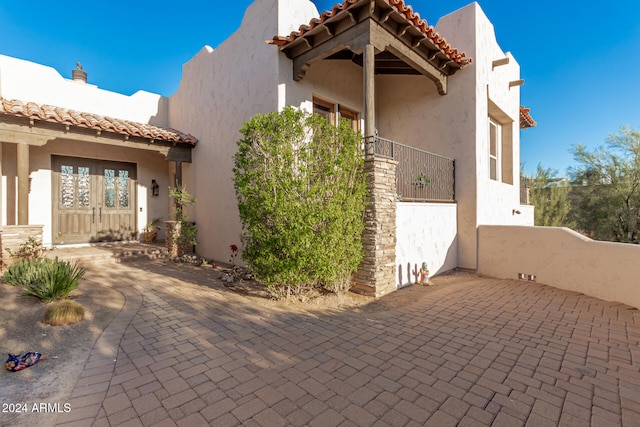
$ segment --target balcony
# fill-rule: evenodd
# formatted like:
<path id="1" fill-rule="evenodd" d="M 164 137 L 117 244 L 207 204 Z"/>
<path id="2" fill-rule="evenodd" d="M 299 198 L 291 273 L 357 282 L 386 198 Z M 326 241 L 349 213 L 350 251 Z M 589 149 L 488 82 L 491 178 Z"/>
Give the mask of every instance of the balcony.
<path id="1" fill-rule="evenodd" d="M 398 162 L 396 170 L 396 189 L 398 201 L 409 202 L 440 202 L 451 203 L 455 202 L 455 163 L 452 159 L 422 150 L 417 149 L 388 139 L 377 137 L 366 137 L 364 143 L 373 145 L 373 154 L 377 157 L 390 159 Z"/>

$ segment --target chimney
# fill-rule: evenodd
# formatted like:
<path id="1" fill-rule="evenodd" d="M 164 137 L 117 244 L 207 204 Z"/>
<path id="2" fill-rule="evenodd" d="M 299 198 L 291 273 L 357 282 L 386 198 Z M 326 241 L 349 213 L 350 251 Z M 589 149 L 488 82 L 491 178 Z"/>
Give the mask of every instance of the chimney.
<path id="1" fill-rule="evenodd" d="M 77 62 L 77 69 L 72 70 L 72 80 L 78 82 L 83 83 L 87 83 L 87 73 L 82 68 L 82 64 L 79 62 Z"/>

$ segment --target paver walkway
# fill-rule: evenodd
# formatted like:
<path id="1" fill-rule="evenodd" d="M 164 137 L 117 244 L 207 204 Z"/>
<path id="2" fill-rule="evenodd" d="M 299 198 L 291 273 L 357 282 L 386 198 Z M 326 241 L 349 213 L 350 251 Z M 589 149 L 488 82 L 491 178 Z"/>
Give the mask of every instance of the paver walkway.
<path id="1" fill-rule="evenodd" d="M 252 304 L 242 296 L 198 284 L 195 276 L 161 275 L 138 265 L 119 265 L 103 270 L 95 280 L 108 280 L 127 297 L 125 306 L 96 343 L 71 397 L 71 412 L 58 416 L 58 426 L 223 426 L 228 425 L 283 426 L 422 425 L 445 426 L 582 426 L 640 425 L 640 314 L 628 307 L 536 284 L 468 276 L 464 281 L 433 290 L 409 304 L 386 311 L 356 313 L 347 311 L 288 313 L 277 308 Z"/>

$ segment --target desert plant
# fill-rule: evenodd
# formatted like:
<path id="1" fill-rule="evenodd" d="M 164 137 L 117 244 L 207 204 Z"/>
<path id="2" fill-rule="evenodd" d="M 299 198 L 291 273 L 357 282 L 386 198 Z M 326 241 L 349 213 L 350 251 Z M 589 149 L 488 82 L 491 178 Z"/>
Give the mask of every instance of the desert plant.
<path id="1" fill-rule="evenodd" d="M 157 234 L 161 229 L 160 225 L 161 218 L 153 218 L 145 227 L 143 233 L 145 243 L 149 244 L 155 242 L 157 239 Z"/>
<path id="2" fill-rule="evenodd" d="M 45 310 L 44 315 L 44 323 L 54 326 L 65 325 L 79 322 L 84 319 L 85 310 L 83 306 L 76 302 L 69 300 L 64 300 L 60 301 L 56 301 L 49 304 Z"/>
<path id="3" fill-rule="evenodd" d="M 37 277 L 30 283 L 26 285 L 23 295 L 36 297 L 46 302 L 63 299 L 78 287 L 80 279 L 84 276 L 85 272 L 83 268 L 79 267 L 77 263 L 73 265 L 68 262 L 60 261 L 57 258 L 50 262 L 41 262 L 38 266 Z"/>
<path id="4" fill-rule="evenodd" d="M 15 286 L 16 285 L 28 285 L 34 283 L 38 276 L 39 272 L 39 266 L 45 262 L 51 262 L 51 260 L 45 259 L 31 259 L 23 258 L 18 260 L 15 264 L 11 265 L 4 274 L 4 279 L 5 283 Z"/>
<path id="5" fill-rule="evenodd" d="M 29 237 L 26 242 L 20 245 L 17 250 L 13 251 L 7 247 L 6 251 L 10 254 L 9 255 L 12 259 L 17 260 L 25 259 L 27 260 L 42 259 L 46 253 L 54 249 L 55 248 L 45 248 L 42 243 L 33 237 Z"/>
<path id="6" fill-rule="evenodd" d="M 197 245 L 197 227 L 192 221 L 191 223 L 184 211 L 185 207 L 192 205 L 196 203 L 196 199 L 190 195 L 184 186 L 178 186 L 169 189 L 169 196 L 173 198 L 175 203 L 174 220 L 181 223 L 181 236 L 179 237 L 182 243 L 188 243 L 192 245 Z"/>

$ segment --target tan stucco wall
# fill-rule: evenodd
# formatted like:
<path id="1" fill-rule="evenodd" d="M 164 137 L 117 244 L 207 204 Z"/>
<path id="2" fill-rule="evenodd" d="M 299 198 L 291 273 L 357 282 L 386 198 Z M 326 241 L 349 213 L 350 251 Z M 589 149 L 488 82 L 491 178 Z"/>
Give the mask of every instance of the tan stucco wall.
<path id="1" fill-rule="evenodd" d="M 458 204 L 458 261 L 460 267 L 474 269 L 477 265 L 477 225 L 482 224 L 516 224 L 533 225 L 532 215 L 513 215 L 513 209 L 522 211 L 519 200 L 519 174 L 520 156 L 519 119 L 520 87 L 509 87 L 509 82 L 520 79 L 519 66 L 511 54 L 503 52 L 496 40 L 493 26 L 478 4 L 473 3 L 440 19 L 435 28 L 447 41 L 473 58 L 473 62 L 449 79 L 449 93 L 437 101 L 438 109 L 453 118 L 439 132 L 444 143 L 452 146 L 451 155 L 456 161 L 456 200 Z M 488 130 L 489 102 L 498 107 L 512 122 L 510 137 L 512 143 L 510 152 L 505 152 L 510 167 L 505 171 L 511 175 L 506 180 L 512 184 L 491 180 L 489 176 L 489 151 Z M 509 64 L 493 68 L 492 61 L 509 56 Z M 441 123 L 430 121 L 430 128 L 441 127 Z"/>
<path id="2" fill-rule="evenodd" d="M 43 243 L 52 244 L 52 189 L 51 156 L 56 155 L 136 163 L 138 180 L 137 193 L 137 227 L 140 232 L 152 218 L 169 219 L 169 200 L 167 196 L 169 177 L 167 162 L 162 155 L 154 152 L 108 146 L 99 144 L 83 143 L 62 140 L 49 143 L 42 147 L 30 147 L 30 169 L 29 224 L 43 224 Z M 16 210 L 17 201 L 15 155 L 15 144 L 4 143 L 2 163 L 3 181 L 2 194 L 6 196 L 3 200 L 2 225 L 15 225 L 17 216 Z M 151 179 L 156 179 L 160 187 L 160 197 L 150 197 Z M 162 232 L 158 238 L 164 238 Z"/>
<path id="3" fill-rule="evenodd" d="M 396 285 L 401 286 L 416 282 L 413 273 L 415 267 L 420 268 L 422 262 L 426 262 L 432 276 L 457 267 L 457 233 L 456 224 L 457 208 L 456 204 L 422 203 L 396 203 L 396 264 L 397 270 Z"/>
<path id="4" fill-rule="evenodd" d="M 537 282 L 558 288 L 582 293 L 608 301 L 618 301 L 640 309 L 640 287 L 637 282 L 640 275 L 640 245 L 635 245 L 591 240 L 567 228 L 514 226 L 491 226 L 481 225 L 478 232 L 479 244 L 478 272 L 484 275 L 501 278 L 516 279 L 519 273 L 535 276 Z"/>

